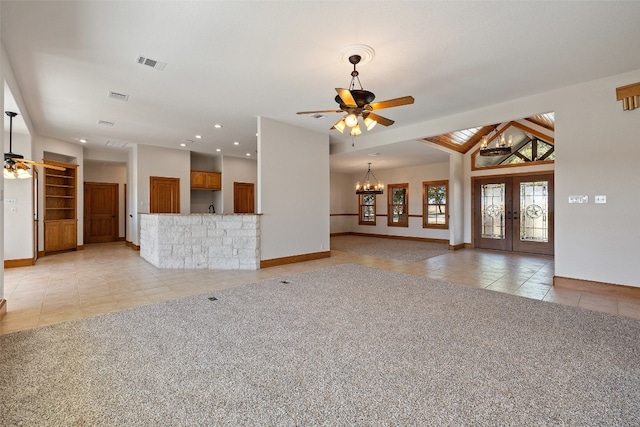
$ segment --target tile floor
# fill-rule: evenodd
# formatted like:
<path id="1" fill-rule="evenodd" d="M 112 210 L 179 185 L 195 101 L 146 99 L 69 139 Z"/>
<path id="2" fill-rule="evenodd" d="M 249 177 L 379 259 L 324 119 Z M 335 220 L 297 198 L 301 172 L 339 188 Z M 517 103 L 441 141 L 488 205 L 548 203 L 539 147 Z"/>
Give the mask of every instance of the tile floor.
<path id="1" fill-rule="evenodd" d="M 525 297 L 640 319 L 640 299 L 576 291 L 552 286 L 553 258 L 548 257 L 475 250 L 462 250 L 417 262 L 408 262 L 358 255 L 334 250 L 330 258 L 251 271 L 191 270 L 163 270 L 155 268 L 140 257 L 138 252 L 127 247 L 122 243 L 86 245 L 84 251 L 64 253 L 40 258 L 35 266 L 8 269 L 4 271 L 4 294 L 7 301 L 7 314 L 0 323 L 0 333 L 6 333 L 69 320 L 83 318 L 119 310 L 222 289 L 272 278 L 344 263 L 354 263 L 392 271 L 428 277 Z"/>

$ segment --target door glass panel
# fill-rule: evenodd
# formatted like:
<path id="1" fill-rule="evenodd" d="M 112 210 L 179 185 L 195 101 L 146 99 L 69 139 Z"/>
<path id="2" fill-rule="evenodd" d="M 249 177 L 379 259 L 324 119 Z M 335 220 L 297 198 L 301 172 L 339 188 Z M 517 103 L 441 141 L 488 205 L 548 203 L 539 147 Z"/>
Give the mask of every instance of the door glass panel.
<path id="1" fill-rule="evenodd" d="M 505 239 L 505 183 L 487 184 L 481 186 L 481 238 Z"/>
<path id="2" fill-rule="evenodd" d="M 540 181 L 536 182 L 520 182 L 520 240 L 534 242 L 548 242 L 548 181 Z"/>

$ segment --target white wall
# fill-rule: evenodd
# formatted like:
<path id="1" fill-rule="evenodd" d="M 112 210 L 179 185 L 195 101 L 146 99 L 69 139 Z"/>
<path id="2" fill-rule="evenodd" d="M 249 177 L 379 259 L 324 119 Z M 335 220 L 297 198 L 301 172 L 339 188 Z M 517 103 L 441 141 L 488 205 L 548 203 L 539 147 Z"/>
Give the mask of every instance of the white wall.
<path id="1" fill-rule="evenodd" d="M 190 213 L 190 153 L 187 151 L 151 146 L 140 144 L 137 146 L 138 198 L 138 213 L 149 213 L 150 193 L 150 176 L 180 178 L 180 213 L 185 214 Z"/>
<path id="2" fill-rule="evenodd" d="M 422 228 L 422 182 L 426 181 L 443 180 L 449 180 L 449 162 L 393 169 L 377 169 L 372 164 L 372 171 L 378 180 L 382 181 L 385 185 L 385 190 L 384 194 L 376 196 L 376 225 L 359 225 L 357 216 L 351 216 L 351 232 L 364 233 L 395 236 L 428 238 L 449 240 L 449 230 L 426 228 Z M 388 185 L 393 184 L 409 183 L 409 215 L 418 215 L 418 217 L 409 217 L 409 227 L 388 227 L 387 222 L 387 211 Z M 355 181 L 361 181 L 367 169 L 363 167 L 363 173 L 350 176 L 349 185 L 344 185 L 341 191 L 346 192 L 347 196 L 353 199 L 353 212 L 358 214 L 358 197 L 355 193 Z"/>
<path id="3" fill-rule="evenodd" d="M 259 117 L 258 122 L 258 213 L 262 213 L 261 224 L 261 261 L 298 255 L 329 251 L 329 136 L 288 125 L 270 119 Z"/>
<path id="4" fill-rule="evenodd" d="M 127 169 L 125 165 L 112 164 L 93 161 L 88 161 L 85 158 L 84 178 L 84 182 L 110 183 L 114 183 L 118 184 L 118 238 L 124 237 L 125 215 L 125 185 L 127 181 Z M 81 213 L 83 211 L 79 209 Z"/>
<path id="5" fill-rule="evenodd" d="M 358 198 L 354 197 L 355 193 L 355 182 L 350 174 L 335 173 L 330 173 L 330 234 L 351 232 L 354 226 L 358 221 Z"/>
<path id="6" fill-rule="evenodd" d="M 222 213 L 233 213 L 234 209 L 234 182 L 254 183 L 254 206 L 257 206 L 257 196 L 258 192 L 257 183 L 257 161 L 254 159 L 246 159 L 228 156 L 224 156 L 222 162 L 222 193 L 223 199 L 221 209 L 223 209 Z"/>

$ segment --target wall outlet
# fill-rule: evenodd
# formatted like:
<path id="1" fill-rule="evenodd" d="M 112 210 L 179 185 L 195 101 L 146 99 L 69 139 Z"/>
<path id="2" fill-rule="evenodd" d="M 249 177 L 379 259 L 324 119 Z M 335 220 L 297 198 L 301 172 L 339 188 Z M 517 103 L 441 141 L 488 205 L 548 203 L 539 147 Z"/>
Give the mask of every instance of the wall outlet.
<path id="1" fill-rule="evenodd" d="M 606 204 L 606 195 L 598 195 L 594 196 L 594 202 L 597 204 Z"/>
<path id="2" fill-rule="evenodd" d="M 15 204 L 17 203 L 17 199 L 13 198 L 9 199 L 4 199 L 6 205 L 7 204 Z"/>

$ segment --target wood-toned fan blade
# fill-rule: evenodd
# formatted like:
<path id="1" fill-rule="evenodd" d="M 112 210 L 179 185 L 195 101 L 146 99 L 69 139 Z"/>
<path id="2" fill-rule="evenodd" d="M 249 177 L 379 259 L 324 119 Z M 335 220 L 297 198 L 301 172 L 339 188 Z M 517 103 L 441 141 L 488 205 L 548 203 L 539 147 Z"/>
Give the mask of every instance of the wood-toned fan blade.
<path id="1" fill-rule="evenodd" d="M 341 110 L 318 110 L 314 111 L 309 111 L 299 112 L 295 113 L 300 115 L 303 114 L 308 114 L 327 113 L 339 113 L 343 111 Z"/>
<path id="2" fill-rule="evenodd" d="M 29 170 L 29 168 L 26 164 L 21 161 L 15 161 L 15 166 L 18 168 L 26 170 Z"/>
<path id="3" fill-rule="evenodd" d="M 56 170 L 62 171 L 66 170 L 66 168 L 49 164 L 39 163 L 34 161 L 23 159 L 22 158 L 21 162 L 26 163 L 33 165 Z"/>
<path id="4" fill-rule="evenodd" d="M 413 104 L 415 99 L 411 96 L 402 97 L 373 103 L 369 105 L 373 110 L 377 110 L 387 108 L 395 107 L 405 105 Z"/>
<path id="5" fill-rule="evenodd" d="M 394 121 L 374 113 L 369 113 L 367 117 L 372 119 L 376 121 L 378 123 L 384 126 L 388 126 L 393 125 Z"/>
<path id="6" fill-rule="evenodd" d="M 346 106 L 351 107 L 357 107 L 357 104 L 350 91 L 351 90 L 340 88 L 336 88 L 336 90 L 340 98 Z"/>

